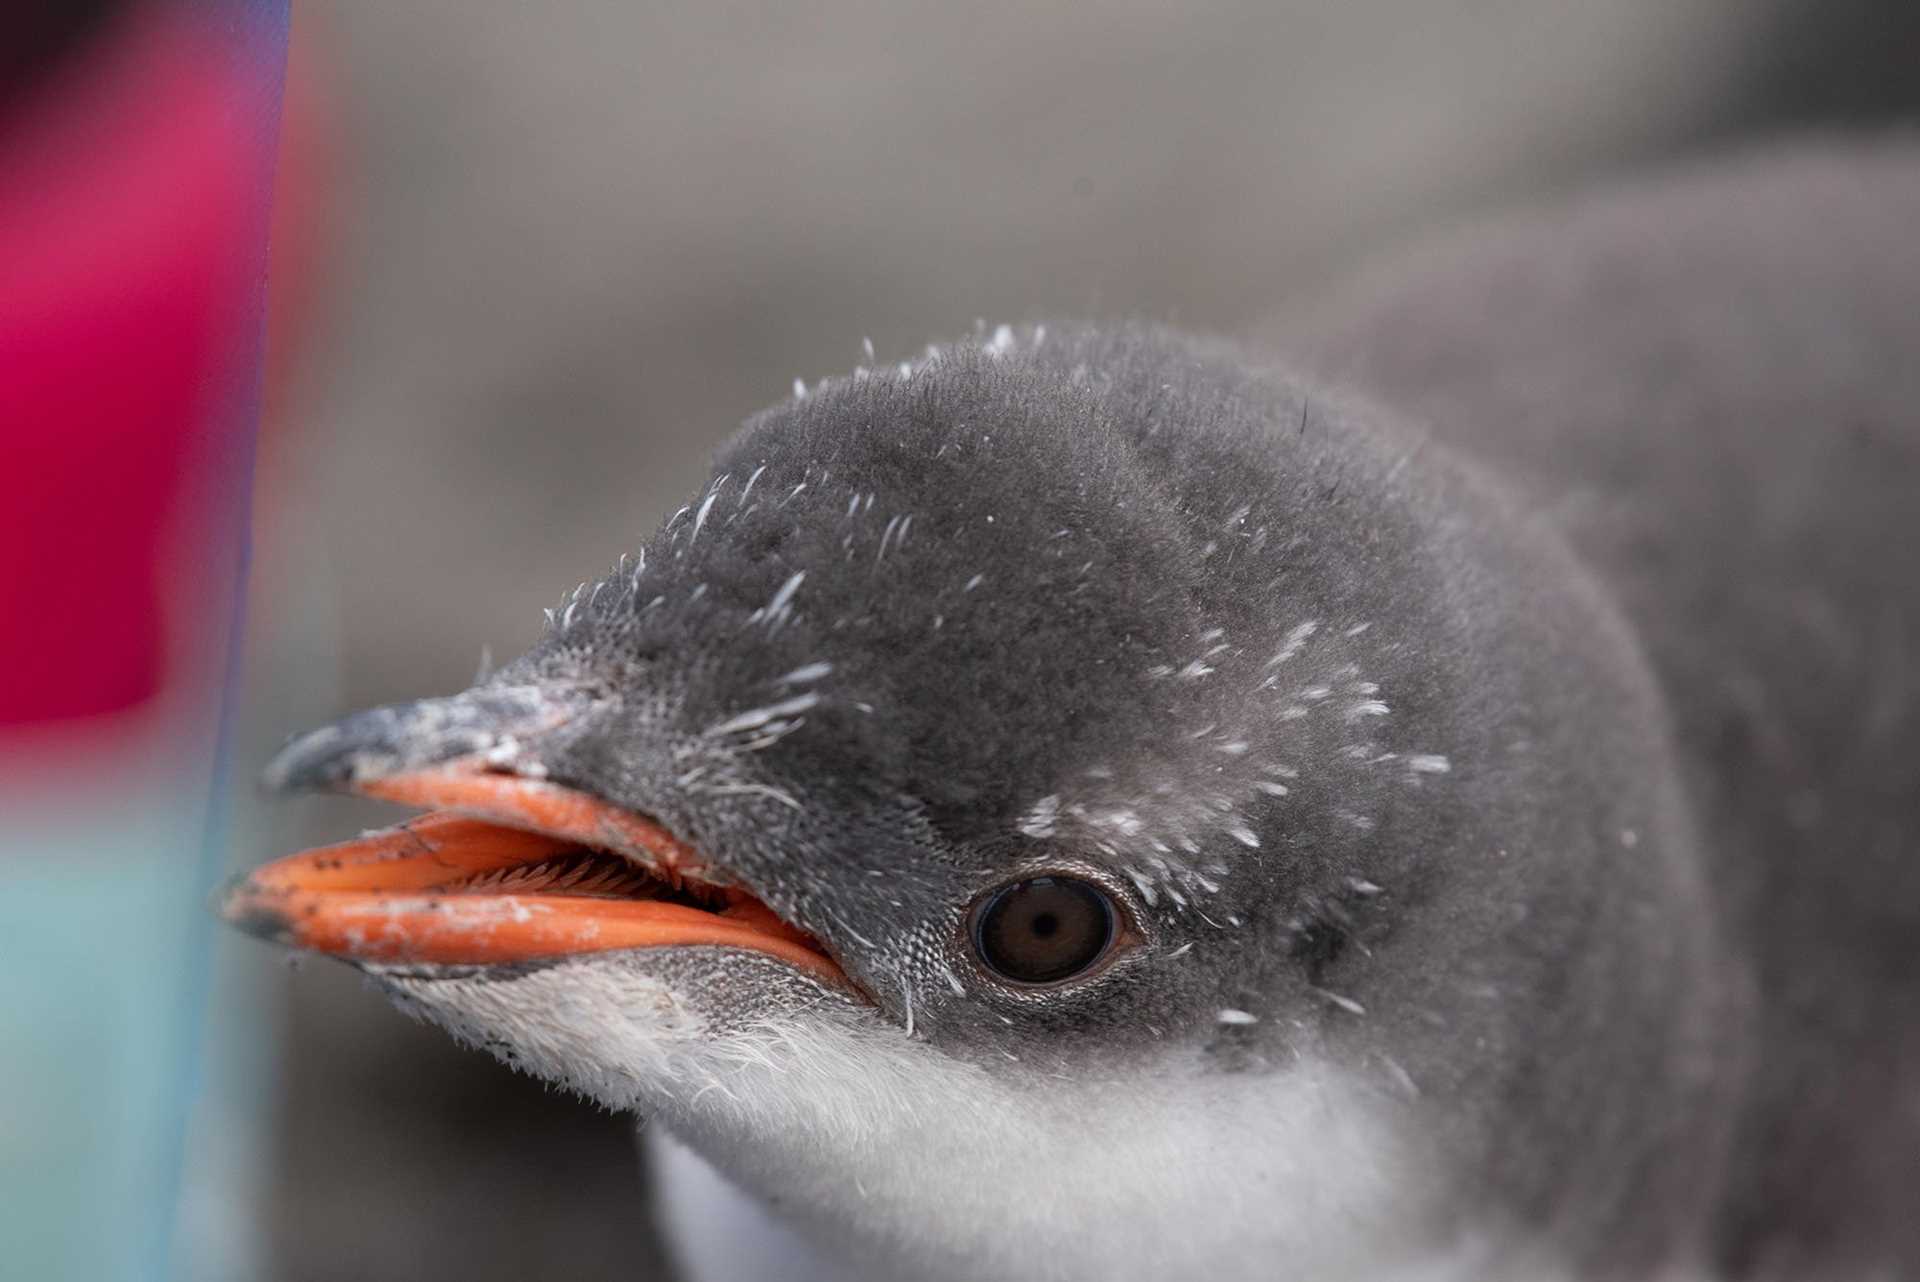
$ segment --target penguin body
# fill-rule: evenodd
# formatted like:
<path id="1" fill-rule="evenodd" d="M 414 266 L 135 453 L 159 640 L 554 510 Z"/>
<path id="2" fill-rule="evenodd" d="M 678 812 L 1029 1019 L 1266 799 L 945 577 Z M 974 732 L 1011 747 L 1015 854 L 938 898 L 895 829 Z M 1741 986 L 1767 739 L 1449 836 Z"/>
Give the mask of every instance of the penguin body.
<path id="1" fill-rule="evenodd" d="M 1920 1149 L 1915 1089 L 1920 587 L 1894 548 L 1920 545 L 1920 267 L 1904 233 L 1920 212 L 1920 160 L 1907 148 L 1756 162 L 1627 192 L 1471 237 L 1285 317 L 1267 354 L 1142 326 L 1008 326 L 819 386 L 748 421 L 697 493 L 632 558 L 563 601 L 541 643 L 464 694 L 358 714 L 290 745 L 269 777 L 441 807 L 417 826 L 270 865 L 237 890 L 228 911 L 248 928 L 360 963 L 408 1007 L 537 1075 L 655 1119 L 671 1224 L 696 1266 L 724 1277 L 751 1218 L 826 1277 L 1879 1276 L 1920 1264 L 1906 1203 Z"/>
<path id="2" fill-rule="evenodd" d="M 1768 152 L 1480 229 L 1381 266 L 1375 277 L 1280 322 L 1278 339 L 1329 378 L 1363 388 L 1467 457 L 1576 554 L 1619 606 L 1656 676 L 1679 754 L 1715 916 L 1738 960 L 1751 1037 L 1718 1251 L 1730 1274 L 1821 1275 L 1837 1258 L 1920 1260 L 1909 1191 L 1920 1186 L 1920 579 L 1905 549 L 1920 547 L 1920 256 L 1909 230 L 1920 218 L 1920 150 L 1904 142 Z"/>

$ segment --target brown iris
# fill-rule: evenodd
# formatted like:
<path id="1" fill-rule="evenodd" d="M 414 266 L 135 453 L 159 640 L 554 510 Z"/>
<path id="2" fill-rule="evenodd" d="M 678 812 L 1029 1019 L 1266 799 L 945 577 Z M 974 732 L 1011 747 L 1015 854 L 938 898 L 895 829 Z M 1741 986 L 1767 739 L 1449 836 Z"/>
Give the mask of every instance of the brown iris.
<path id="1" fill-rule="evenodd" d="M 972 936 L 976 954 L 988 968 L 1005 979 L 1024 984 L 1046 984 L 1068 979 L 1089 969 L 1105 954 L 1115 935 L 1115 912 L 1106 894 L 1091 882 L 1063 876 L 1042 876 L 1015 882 L 990 893 L 976 908 L 972 917 Z"/>

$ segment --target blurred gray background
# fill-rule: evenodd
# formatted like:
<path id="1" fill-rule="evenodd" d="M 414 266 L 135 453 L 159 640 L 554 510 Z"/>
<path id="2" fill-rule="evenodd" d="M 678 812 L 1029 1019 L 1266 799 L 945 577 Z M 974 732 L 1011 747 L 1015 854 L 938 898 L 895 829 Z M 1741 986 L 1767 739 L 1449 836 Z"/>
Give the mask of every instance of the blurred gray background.
<path id="1" fill-rule="evenodd" d="M 974 324 L 1061 314 L 1145 316 L 1228 333 L 1377 248 L 1498 205 L 1808 127 L 1871 127 L 1912 114 L 1920 6 L 1832 0 L 1198 0 L 1192 3 L 518 4 L 503 0 L 334 0 L 297 6 L 296 39 L 318 86 L 333 145 L 316 211 L 324 230 L 298 361 L 263 454 L 249 680 L 239 768 L 252 771 L 288 732 L 351 707 L 461 687 L 487 647 L 504 658 L 536 637 L 542 607 L 629 548 L 703 479 L 704 456 L 747 412 L 860 360 L 862 337 L 896 358 Z M 278 1280 L 626 1278 L 661 1277 L 627 1123 L 545 1090 L 405 1020 L 342 966 L 288 966 L 260 948 L 272 978 L 280 1050 L 267 1276 Z M 247 864 L 393 816 L 330 799 L 242 806 L 238 860 Z"/>

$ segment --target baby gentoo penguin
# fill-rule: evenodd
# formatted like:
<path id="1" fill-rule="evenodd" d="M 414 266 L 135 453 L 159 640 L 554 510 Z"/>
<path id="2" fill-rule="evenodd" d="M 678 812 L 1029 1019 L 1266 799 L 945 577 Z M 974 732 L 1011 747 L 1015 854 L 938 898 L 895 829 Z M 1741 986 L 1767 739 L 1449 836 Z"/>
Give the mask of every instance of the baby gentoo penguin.
<path id="1" fill-rule="evenodd" d="M 1292 315 L 1262 355 L 1145 326 L 1001 328 L 807 389 L 747 422 L 687 504 L 605 577 L 567 596 L 537 646 L 460 694 L 359 713 L 293 742 L 267 772 L 279 787 L 346 789 L 430 809 L 410 824 L 269 864 L 232 890 L 226 911 L 248 930 L 352 961 L 409 1009 L 532 1074 L 649 1119 L 669 1226 L 695 1275 L 1035 1279 L 1888 1277 L 1920 1274 L 1920 570 L 1920 156 L 1889 147 L 1760 159 L 1508 222 L 1417 255 Z"/>

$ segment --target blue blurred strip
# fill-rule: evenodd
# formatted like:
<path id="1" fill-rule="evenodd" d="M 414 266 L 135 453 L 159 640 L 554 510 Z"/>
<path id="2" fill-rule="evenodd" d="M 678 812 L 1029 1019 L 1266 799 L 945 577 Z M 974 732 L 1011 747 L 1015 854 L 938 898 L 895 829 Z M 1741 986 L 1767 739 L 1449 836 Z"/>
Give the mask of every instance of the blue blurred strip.
<path id="1" fill-rule="evenodd" d="M 235 250 L 245 258 L 231 357 L 211 411 L 218 429 L 208 433 L 211 455 L 205 462 L 214 535 L 231 554 L 231 586 L 226 605 L 218 715 L 214 731 L 200 854 L 192 885 L 192 907 L 207 905 L 229 862 L 233 730 L 242 672 L 247 580 L 251 561 L 252 481 L 262 405 L 266 333 L 269 236 L 291 16 L 289 0 L 210 0 L 205 6 L 232 43 L 233 57 L 243 73 L 234 77 L 232 111 L 247 127 L 257 181 L 250 237 Z M 179 1241 L 190 1122 L 210 1115 L 194 1107 L 207 1080 L 209 1055 L 244 1053 L 208 1036 L 207 999 L 212 987 L 215 921 L 202 909 L 191 915 L 176 1014 L 169 1026 L 177 1040 L 173 1053 L 170 1125 L 162 1155 L 166 1179 L 157 1202 L 163 1214 L 152 1255 L 152 1277 L 204 1282 L 201 1252 Z M 238 1032 L 229 1022 L 212 1025 L 230 1038 Z"/>

